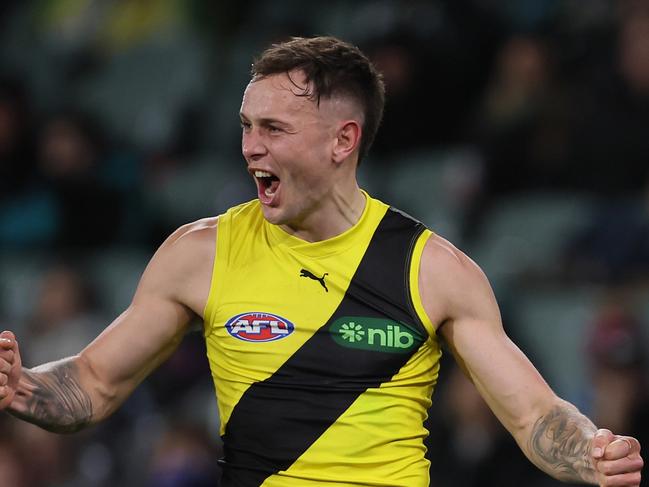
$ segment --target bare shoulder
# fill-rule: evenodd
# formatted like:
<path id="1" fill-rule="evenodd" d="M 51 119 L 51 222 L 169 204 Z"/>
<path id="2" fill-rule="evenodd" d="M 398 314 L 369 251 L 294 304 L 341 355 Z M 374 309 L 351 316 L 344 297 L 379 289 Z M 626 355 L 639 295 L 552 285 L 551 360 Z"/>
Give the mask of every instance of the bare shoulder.
<path id="1" fill-rule="evenodd" d="M 155 254 L 151 262 L 158 267 L 164 267 L 167 273 L 176 271 L 185 273 L 196 267 L 205 266 L 205 260 L 214 260 L 218 216 L 199 220 L 183 225 L 176 230 L 164 241 Z"/>
<path id="2" fill-rule="evenodd" d="M 202 219 L 183 225 L 170 235 L 160 248 L 164 252 L 172 253 L 177 258 L 186 258 L 191 259 L 196 257 L 195 253 L 213 253 L 214 249 L 217 229 L 218 217 L 211 217 Z"/>
<path id="3" fill-rule="evenodd" d="M 485 274 L 473 260 L 447 240 L 437 235 L 433 234 L 427 241 L 423 251 L 420 272 L 420 279 L 424 279 L 426 283 L 435 287 L 442 286 L 451 290 L 473 284 L 480 284 L 486 280 Z"/>
<path id="4" fill-rule="evenodd" d="M 215 253 L 218 216 L 195 221 L 182 226 L 172 233 L 158 249 L 148 265 L 138 290 L 144 292 L 150 291 L 164 295 L 188 307 L 198 314 L 202 313 L 208 295 Z"/>
<path id="5" fill-rule="evenodd" d="M 481 268 L 468 256 L 447 240 L 434 234 L 428 240 L 423 251 L 419 274 L 419 283 L 423 304 L 432 322 L 439 324 L 455 319 L 467 312 L 475 306 L 482 307 L 485 301 L 494 302 L 494 296 L 487 278 Z"/>

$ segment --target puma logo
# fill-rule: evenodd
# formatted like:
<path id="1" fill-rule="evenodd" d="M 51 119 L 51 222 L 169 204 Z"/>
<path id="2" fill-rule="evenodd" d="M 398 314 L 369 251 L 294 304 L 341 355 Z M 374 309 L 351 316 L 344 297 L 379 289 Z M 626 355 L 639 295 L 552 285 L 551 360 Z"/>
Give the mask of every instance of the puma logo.
<path id="1" fill-rule="evenodd" d="M 300 273 L 300 277 L 305 277 L 319 282 L 325 290 L 328 293 L 328 289 L 325 282 L 325 278 L 328 274 L 329 273 L 324 273 L 324 275 L 320 278 L 315 275 L 311 272 L 305 269 L 301 269 Z"/>

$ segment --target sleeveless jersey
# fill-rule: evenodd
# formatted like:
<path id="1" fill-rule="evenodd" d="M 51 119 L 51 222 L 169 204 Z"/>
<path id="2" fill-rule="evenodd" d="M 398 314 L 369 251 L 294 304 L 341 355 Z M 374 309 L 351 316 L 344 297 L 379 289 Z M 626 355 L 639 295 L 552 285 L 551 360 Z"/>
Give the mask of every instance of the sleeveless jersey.
<path id="1" fill-rule="evenodd" d="M 361 218 L 353 227 L 332 239 L 308 243 L 265 221 L 257 200 L 233 208 L 219 217 L 215 259 L 211 287 L 205 311 L 205 340 L 218 403 L 224 449 L 222 486 L 227 487 L 292 487 L 353 486 L 428 487 L 429 477 L 424 441 L 428 433 L 424 425 L 438 371 L 441 352 L 434 327 L 424 312 L 418 288 L 418 272 L 423 247 L 431 232 L 418 222 L 366 194 L 367 201 Z"/>

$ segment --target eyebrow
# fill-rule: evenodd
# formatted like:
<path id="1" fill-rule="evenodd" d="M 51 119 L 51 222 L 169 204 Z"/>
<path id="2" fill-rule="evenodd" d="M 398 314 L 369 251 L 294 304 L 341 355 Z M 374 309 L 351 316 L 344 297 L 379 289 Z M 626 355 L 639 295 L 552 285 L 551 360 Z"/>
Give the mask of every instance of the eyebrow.
<path id="1" fill-rule="evenodd" d="M 276 125 L 280 125 L 286 127 L 292 126 L 287 122 L 285 122 L 275 118 L 264 117 L 259 119 L 256 121 L 259 125 L 263 126 Z M 241 121 L 249 121 L 251 120 L 242 113 L 239 113 Z"/>

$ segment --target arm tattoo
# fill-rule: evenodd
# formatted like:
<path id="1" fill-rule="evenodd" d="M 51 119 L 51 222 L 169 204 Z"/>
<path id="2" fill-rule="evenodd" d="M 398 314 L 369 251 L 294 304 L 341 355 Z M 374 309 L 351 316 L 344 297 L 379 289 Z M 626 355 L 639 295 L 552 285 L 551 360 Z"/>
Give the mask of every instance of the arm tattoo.
<path id="1" fill-rule="evenodd" d="M 596 430 L 595 426 L 584 416 L 570 406 L 555 406 L 550 412 L 537 420 L 533 428 L 529 442 L 529 449 L 535 462 L 547 472 L 561 480 L 577 482 L 582 481 L 590 482 L 594 481 L 594 470 L 590 457 L 590 450 L 591 440 Z"/>
<path id="2" fill-rule="evenodd" d="M 67 359 L 31 370 L 23 370 L 22 385 L 17 392 L 24 405 L 19 411 L 12 411 L 13 415 L 53 432 L 62 433 L 69 433 L 77 431 L 88 425 L 92 418 L 93 411 L 90 397 L 80 384 L 77 364 Z"/>

